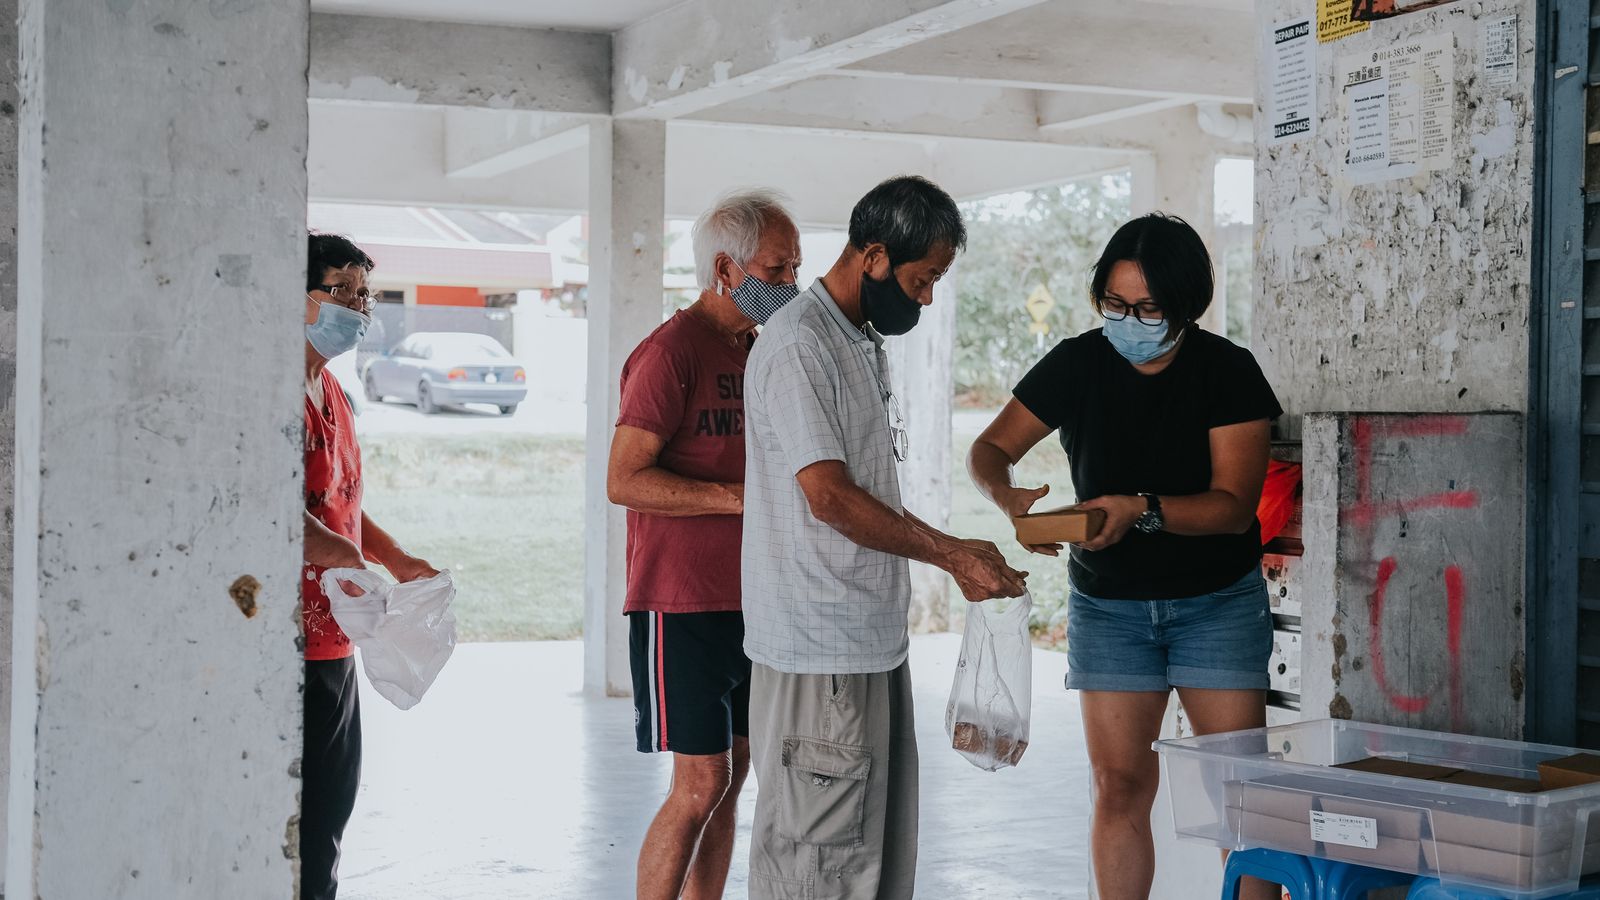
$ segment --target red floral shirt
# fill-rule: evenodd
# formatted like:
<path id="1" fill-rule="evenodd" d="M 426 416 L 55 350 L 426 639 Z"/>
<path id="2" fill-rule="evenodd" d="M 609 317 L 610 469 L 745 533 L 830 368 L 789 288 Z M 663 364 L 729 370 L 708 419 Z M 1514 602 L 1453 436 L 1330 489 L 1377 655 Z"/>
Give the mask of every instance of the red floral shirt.
<path id="1" fill-rule="evenodd" d="M 362 499 L 361 458 L 354 430 L 353 412 L 336 378 L 325 369 L 322 374 L 324 405 L 319 411 L 307 395 L 305 402 L 305 486 L 307 511 L 331 530 L 361 546 Z M 302 605 L 306 660 L 341 659 L 353 655 L 353 645 L 331 615 L 329 602 L 320 585 L 323 568 L 306 562 L 302 587 Z"/>

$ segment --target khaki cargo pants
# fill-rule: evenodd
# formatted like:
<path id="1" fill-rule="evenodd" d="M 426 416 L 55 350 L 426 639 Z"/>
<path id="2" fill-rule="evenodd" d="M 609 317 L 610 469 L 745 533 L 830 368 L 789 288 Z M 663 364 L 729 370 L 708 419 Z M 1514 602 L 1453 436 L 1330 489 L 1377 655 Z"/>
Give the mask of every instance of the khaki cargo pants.
<path id="1" fill-rule="evenodd" d="M 752 837 L 749 894 L 751 900 L 909 900 L 913 898 L 918 836 L 918 769 L 909 668 L 905 663 L 890 672 L 856 675 L 791 675 L 756 664 L 752 674 L 750 709 L 752 765 L 759 783 Z"/>

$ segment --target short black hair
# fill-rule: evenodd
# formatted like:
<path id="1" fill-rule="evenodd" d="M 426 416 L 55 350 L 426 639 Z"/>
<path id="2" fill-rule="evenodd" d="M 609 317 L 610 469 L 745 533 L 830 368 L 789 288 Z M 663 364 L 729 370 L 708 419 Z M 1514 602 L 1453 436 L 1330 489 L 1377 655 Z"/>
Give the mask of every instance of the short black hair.
<path id="1" fill-rule="evenodd" d="M 888 179 L 872 189 L 856 204 L 851 214 L 848 233 L 850 245 L 862 251 L 870 244 L 881 243 L 886 247 L 891 267 L 923 259 L 937 246 L 946 245 L 957 252 L 966 246 L 966 231 L 959 208 L 946 192 L 930 181 L 919 176 L 907 175 Z"/>
<path id="2" fill-rule="evenodd" d="M 318 289 L 321 285 L 328 269 L 342 269 L 353 264 L 369 272 L 374 268 L 375 262 L 348 238 L 341 235 L 309 232 L 308 239 L 307 291 Z"/>
<path id="3" fill-rule="evenodd" d="M 1210 305 L 1214 288 L 1214 272 L 1211 257 L 1203 241 L 1193 227 L 1179 217 L 1156 212 L 1129 221 L 1116 231 L 1093 268 L 1091 299 L 1097 311 L 1102 309 L 1108 279 L 1116 262 L 1131 261 L 1140 267 L 1152 300 L 1161 309 L 1169 324 L 1180 329 L 1198 320 Z"/>

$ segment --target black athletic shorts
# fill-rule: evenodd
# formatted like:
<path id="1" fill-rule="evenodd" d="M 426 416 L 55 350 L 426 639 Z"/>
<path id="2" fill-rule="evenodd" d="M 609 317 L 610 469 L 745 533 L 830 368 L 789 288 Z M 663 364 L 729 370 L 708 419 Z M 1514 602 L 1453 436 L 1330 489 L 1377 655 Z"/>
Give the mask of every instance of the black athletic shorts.
<path id="1" fill-rule="evenodd" d="M 741 612 L 676 613 L 636 612 L 628 613 L 637 747 L 640 752 L 672 752 L 693 755 L 712 755 L 730 750 L 734 735 L 748 737 L 751 663 L 743 651 L 744 626 Z"/>

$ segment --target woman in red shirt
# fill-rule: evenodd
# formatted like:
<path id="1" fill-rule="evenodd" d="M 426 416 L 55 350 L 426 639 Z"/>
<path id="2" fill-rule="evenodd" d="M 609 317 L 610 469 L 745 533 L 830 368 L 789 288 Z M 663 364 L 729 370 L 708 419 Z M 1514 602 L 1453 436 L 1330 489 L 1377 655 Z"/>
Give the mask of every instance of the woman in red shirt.
<path id="1" fill-rule="evenodd" d="M 301 900 L 332 900 L 336 897 L 339 848 L 359 784 L 361 737 L 353 645 L 334 620 L 319 581 L 325 568 L 363 568 L 368 560 L 382 565 L 401 583 L 439 574 L 428 562 L 407 553 L 361 510 L 362 487 L 360 453 L 354 430 L 353 413 L 339 383 L 325 367 L 331 359 L 355 348 L 366 332 L 374 302 L 365 280 L 374 262 L 348 239 L 336 235 L 310 234 L 306 299 L 305 511 L 302 604 L 305 661 L 303 782 L 300 830 Z"/>

